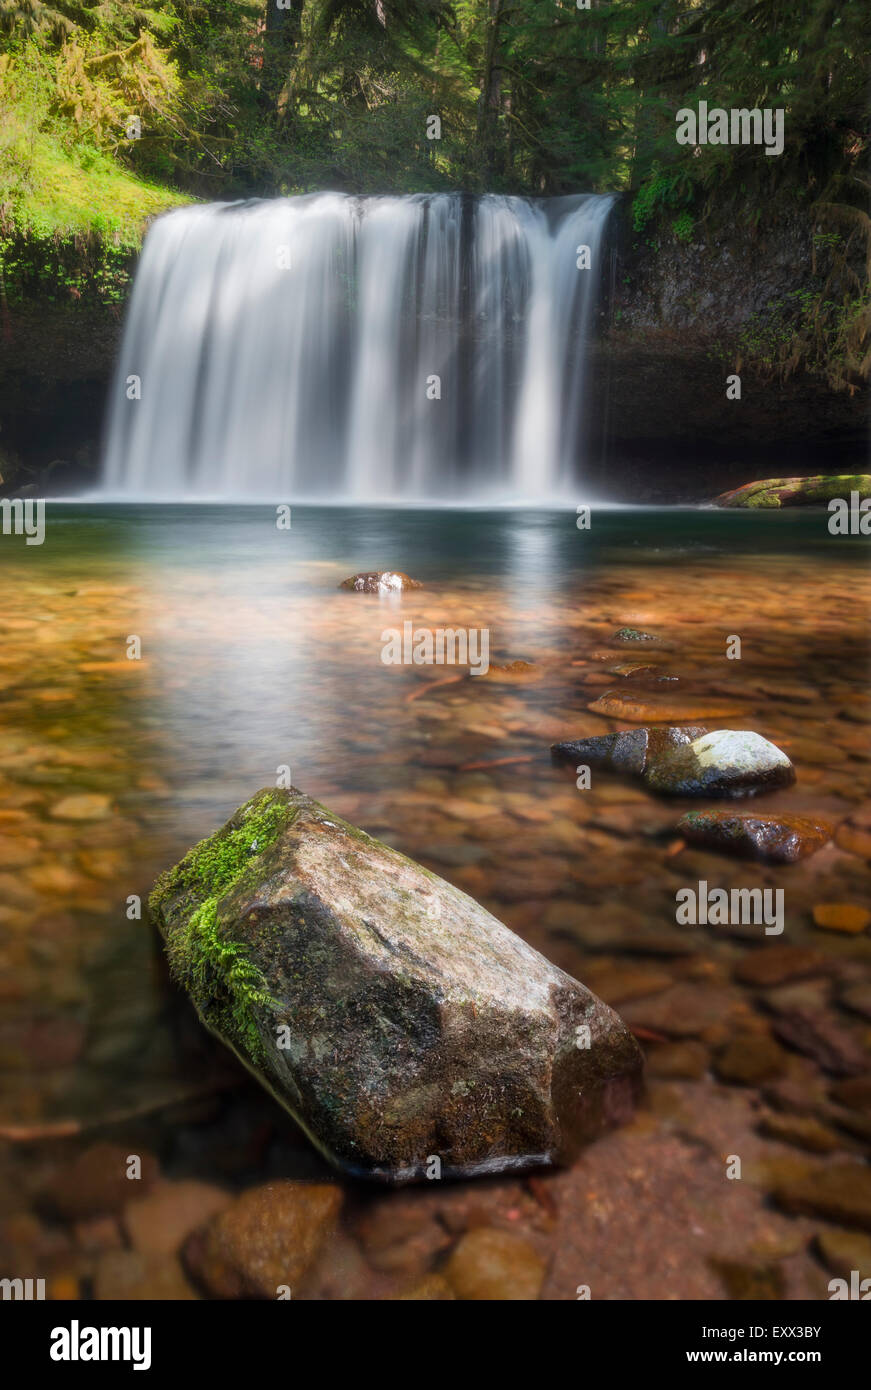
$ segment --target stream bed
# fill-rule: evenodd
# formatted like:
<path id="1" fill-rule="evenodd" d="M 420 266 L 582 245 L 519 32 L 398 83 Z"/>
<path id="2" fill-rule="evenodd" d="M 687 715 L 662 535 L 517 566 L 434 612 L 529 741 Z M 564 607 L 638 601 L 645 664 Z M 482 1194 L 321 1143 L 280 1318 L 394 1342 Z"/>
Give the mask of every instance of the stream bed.
<path id="1" fill-rule="evenodd" d="M 594 507 L 590 530 L 578 530 L 573 512 L 296 508 L 285 531 L 270 506 L 48 504 L 44 545 L 3 536 L 0 676 L 0 1274 L 47 1276 L 52 1297 L 196 1297 L 207 1287 L 180 1257 L 191 1228 L 235 1193 L 272 1179 L 334 1179 L 293 1123 L 202 1027 L 170 982 L 144 906 L 154 878 L 258 790 L 281 777 L 454 883 L 623 1014 L 648 1055 L 649 1094 L 634 1123 L 595 1144 L 569 1172 L 384 1192 L 344 1184 L 341 1221 L 294 1298 L 446 1297 L 475 1284 L 441 1277 L 465 1238 L 484 1228 L 509 1236 L 505 1296 L 654 1298 L 825 1297 L 839 1235 L 869 1245 L 868 1149 L 871 1142 L 871 934 L 815 923 L 820 905 L 871 906 L 871 609 L 866 540 L 829 536 L 823 509 L 769 514 Z M 797 767 L 796 785 L 757 799 L 752 808 L 824 819 L 833 828 L 830 843 L 797 865 L 763 865 L 687 846 L 674 827 L 691 802 L 655 799 L 643 786 L 597 772 L 586 790 L 550 758 L 551 743 L 651 722 L 755 730 L 781 747 Z M 721 888 L 783 888 L 784 929 L 678 925 L 675 894 L 702 881 Z M 385 664 L 383 632 L 413 625 L 488 631 L 489 671 Z M 423 587 L 385 598 L 340 590 L 346 576 L 375 568 L 409 572 Z M 104 1178 L 110 1146 L 148 1158 L 140 1197 Z M 614 642 L 624 625 L 656 634 L 658 643 Z M 655 670 L 634 679 L 613 672 L 634 660 Z M 729 1155 L 743 1158 L 741 1181 L 724 1178 Z M 833 1197 L 819 1172 L 843 1168 Z M 612 691 L 611 714 L 589 708 Z"/>

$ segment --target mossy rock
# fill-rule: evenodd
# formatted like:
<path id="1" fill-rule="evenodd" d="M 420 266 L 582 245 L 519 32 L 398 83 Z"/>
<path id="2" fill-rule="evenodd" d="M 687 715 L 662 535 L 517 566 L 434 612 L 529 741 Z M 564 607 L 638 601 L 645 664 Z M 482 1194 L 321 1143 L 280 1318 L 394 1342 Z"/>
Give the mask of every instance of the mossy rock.
<path id="1" fill-rule="evenodd" d="M 352 1174 L 398 1181 L 425 1176 L 438 1157 L 443 1175 L 472 1175 L 567 1162 L 604 1127 L 630 1115 L 640 1087 L 641 1057 L 636 1043 L 618 1016 L 579 983 L 560 971 L 459 890 L 294 790 L 266 789 L 242 806 L 221 830 L 195 847 L 155 885 L 149 906 L 165 942 L 172 974 L 188 991 L 204 1024 L 235 1051 L 336 1166 Z"/>
<path id="2" fill-rule="evenodd" d="M 852 475 L 820 475 L 812 477 L 774 478 L 752 482 L 722 494 L 715 499 L 714 506 L 731 508 L 767 509 L 806 505 L 824 505 L 836 497 L 849 501 L 851 493 L 858 493 L 860 500 L 871 496 L 871 474 Z"/>

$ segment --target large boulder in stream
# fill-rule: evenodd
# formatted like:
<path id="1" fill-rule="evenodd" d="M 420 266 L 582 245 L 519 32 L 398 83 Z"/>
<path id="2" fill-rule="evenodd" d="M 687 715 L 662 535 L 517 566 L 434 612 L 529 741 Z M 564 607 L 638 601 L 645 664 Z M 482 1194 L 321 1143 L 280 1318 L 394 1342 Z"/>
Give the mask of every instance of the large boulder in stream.
<path id="1" fill-rule="evenodd" d="M 582 985 L 558 969 L 462 892 L 295 790 L 264 789 L 241 807 L 222 829 L 196 846 L 157 882 L 149 904 L 165 942 L 172 973 L 189 993 L 203 1022 L 247 1064 L 335 1166 L 353 1175 L 400 1181 L 434 1174 L 438 1157 L 443 1175 L 463 1176 L 564 1163 L 602 1129 L 629 1117 L 640 1089 L 641 1058 L 637 1043 L 617 1015 Z"/>

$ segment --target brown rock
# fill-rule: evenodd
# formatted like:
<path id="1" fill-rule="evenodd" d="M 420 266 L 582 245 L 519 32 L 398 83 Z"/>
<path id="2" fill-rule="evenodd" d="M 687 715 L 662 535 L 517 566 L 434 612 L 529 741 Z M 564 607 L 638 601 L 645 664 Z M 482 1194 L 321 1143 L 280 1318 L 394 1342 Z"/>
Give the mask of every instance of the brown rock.
<path id="1" fill-rule="evenodd" d="M 388 1203 L 377 1207 L 360 1222 L 355 1231 L 369 1266 L 381 1272 L 413 1274 L 426 1270 L 437 1255 L 451 1243 L 446 1230 L 427 1213 L 419 1209 L 405 1208 L 395 1209 L 394 1204 Z"/>
<path id="2" fill-rule="evenodd" d="M 865 931 L 871 922 L 871 910 L 854 903 L 842 902 L 829 902 L 814 905 L 813 912 L 814 924 L 821 928 L 849 934 L 857 934 Z"/>
<path id="3" fill-rule="evenodd" d="M 722 1279 L 729 1298 L 742 1301 L 779 1300 L 783 1298 L 785 1290 L 785 1282 L 783 1273 L 779 1266 L 771 1264 L 747 1264 L 731 1260 L 711 1259 L 711 1265 Z"/>
<path id="4" fill-rule="evenodd" d="M 593 767 L 605 767 L 617 773 L 640 776 L 651 759 L 674 747 L 689 743 L 707 731 L 701 726 L 691 726 L 626 730 L 575 740 L 564 741 L 552 745 L 551 753 L 556 760 L 569 762 L 575 766 L 584 764 Z"/>
<path id="5" fill-rule="evenodd" d="M 49 813 L 53 818 L 72 821 L 86 821 L 102 819 L 110 815 L 111 803 L 108 796 L 94 793 L 82 793 L 63 798 L 52 806 Z"/>
<path id="6" fill-rule="evenodd" d="M 76 1221 L 108 1213 L 119 1212 L 134 1194 L 141 1195 L 151 1187 L 158 1173 L 156 1160 L 149 1153 L 140 1153 L 142 1177 L 138 1179 L 127 1178 L 129 1149 L 110 1142 L 98 1142 L 83 1151 L 56 1175 L 41 1195 L 40 1202 L 66 1219 Z"/>
<path id="7" fill-rule="evenodd" d="M 841 1007 L 866 1019 L 871 1019 L 871 983 L 867 984 L 857 984 L 846 988 L 840 996 L 838 1001 Z"/>
<path id="8" fill-rule="evenodd" d="M 850 853 L 871 860 L 871 832 L 848 821 L 838 827 L 835 836 L 835 841 L 838 846 Z"/>
<path id="9" fill-rule="evenodd" d="M 860 1279 L 871 1278 L 871 1238 L 862 1234 L 833 1228 L 827 1228 L 817 1233 L 815 1240 L 816 1249 L 824 1265 L 833 1273 L 848 1280 L 853 1270 L 858 1271 Z"/>
<path id="10" fill-rule="evenodd" d="M 786 1066 L 786 1054 L 770 1036 L 747 1033 L 736 1035 L 715 1060 L 714 1069 L 718 1077 L 726 1082 L 757 1086 L 763 1082 L 782 1075 Z"/>
<path id="11" fill-rule="evenodd" d="M 744 984 L 765 988 L 779 985 L 788 981 L 822 973 L 827 969 L 826 957 L 811 949 L 787 944 L 766 945 L 745 954 L 737 964 L 734 971 L 735 979 Z"/>
<path id="12" fill-rule="evenodd" d="M 830 1088 L 829 1093 L 833 1100 L 847 1108 L 871 1112 L 871 1074 L 858 1076 L 834 1083 Z"/>
<path id="13" fill-rule="evenodd" d="M 496 1300 L 533 1301 L 538 1299 L 544 1279 L 546 1268 L 545 1262 L 535 1249 L 518 1235 L 492 1227 L 478 1227 L 461 1238 L 444 1268 L 444 1275 L 458 1299 L 469 1301 L 492 1301 Z"/>
<path id="14" fill-rule="evenodd" d="M 133 1251 L 120 1250 L 104 1253 L 98 1261 L 94 1277 L 94 1297 L 100 1301 L 192 1301 L 198 1298 L 177 1258 L 143 1254 Z"/>
<path id="15" fill-rule="evenodd" d="M 123 1224 L 130 1242 L 135 1249 L 145 1253 L 170 1254 L 178 1251 L 189 1234 L 231 1203 L 233 1194 L 217 1186 L 195 1180 L 160 1181 L 150 1193 L 127 1204 L 124 1211 Z"/>
<path id="16" fill-rule="evenodd" d="M 333 1184 L 308 1184 L 283 1180 L 248 1190 L 189 1239 L 184 1258 L 193 1276 L 218 1298 L 275 1298 L 280 1287 L 288 1284 L 292 1291 L 309 1268 L 336 1223 L 342 1202 L 342 1191 Z"/>
<path id="17" fill-rule="evenodd" d="M 123 1244 L 122 1234 L 117 1220 L 111 1216 L 102 1216 L 75 1223 L 74 1232 L 77 1246 L 84 1251 L 96 1252 L 120 1248 Z"/>
<path id="18" fill-rule="evenodd" d="M 708 1050 L 704 1045 L 696 1041 L 684 1041 L 651 1046 L 647 1054 L 647 1066 L 648 1074 L 654 1077 L 676 1079 L 701 1079 L 707 1072 L 710 1060 Z"/>
<path id="19" fill-rule="evenodd" d="M 734 702 L 711 697 L 698 696 L 694 698 L 687 696 L 632 695 L 625 688 L 609 691 L 587 706 L 592 712 L 635 723 L 671 723 L 733 717 L 740 712 L 740 707 Z"/>
<path id="20" fill-rule="evenodd" d="M 405 1292 L 394 1296 L 394 1301 L 447 1301 L 455 1299 L 455 1295 L 450 1285 L 444 1277 L 437 1273 L 433 1273 L 417 1283 L 412 1288 Z"/>
<path id="21" fill-rule="evenodd" d="M 590 988 L 607 1003 L 613 1006 L 621 1005 L 630 1000 L 653 995 L 671 987 L 674 983 L 673 976 L 659 968 L 638 963 L 607 961 L 600 963 L 592 960 L 585 969 Z"/>
<path id="22" fill-rule="evenodd" d="M 871 1167 L 856 1162 L 827 1166 L 815 1165 L 811 1170 L 792 1178 L 786 1177 L 775 1183 L 772 1194 L 774 1200 L 783 1210 L 819 1217 L 847 1227 L 871 1230 Z"/>
<path id="23" fill-rule="evenodd" d="M 834 1075 L 846 1076 L 860 1074 L 868 1068 L 870 1057 L 852 1035 L 838 1025 L 830 1016 L 809 1008 L 797 1008 L 780 1015 L 773 1024 L 774 1032 L 779 1039 L 814 1061 L 824 1070 Z"/>
<path id="24" fill-rule="evenodd" d="M 771 1114 L 763 1118 L 759 1126 L 759 1131 L 767 1137 L 811 1152 L 823 1154 L 831 1153 L 849 1147 L 833 1131 L 813 1117 L 783 1114 Z"/>
<path id="25" fill-rule="evenodd" d="M 638 999 L 628 1002 L 622 1009 L 624 1020 L 632 1027 L 638 1026 L 676 1038 L 699 1037 L 711 1026 L 723 1023 L 729 1016 L 738 1001 L 734 995 L 725 991 L 682 982 L 649 999 Z"/>
<path id="26" fill-rule="evenodd" d="M 691 844 L 710 848 L 739 857 L 772 863 L 793 863 L 810 855 L 823 846 L 831 838 L 831 826 L 805 817 L 783 815 L 768 817 L 722 810 L 708 809 L 685 814 L 677 823 L 676 830 Z"/>

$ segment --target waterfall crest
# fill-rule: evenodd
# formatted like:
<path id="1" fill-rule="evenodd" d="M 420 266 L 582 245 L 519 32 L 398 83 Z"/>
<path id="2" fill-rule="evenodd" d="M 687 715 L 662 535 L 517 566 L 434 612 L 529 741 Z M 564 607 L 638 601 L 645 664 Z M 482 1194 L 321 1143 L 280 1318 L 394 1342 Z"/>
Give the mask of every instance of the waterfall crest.
<path id="1" fill-rule="evenodd" d="M 291 198 L 189 207 L 160 217 L 147 235 L 133 288 L 108 413 L 102 488 L 110 495 L 149 497 L 482 501 L 543 500 L 569 494 L 582 469 L 589 409 L 588 343 L 593 332 L 611 195 L 591 195 L 545 200 L 451 194 L 358 197 L 325 192 Z"/>

